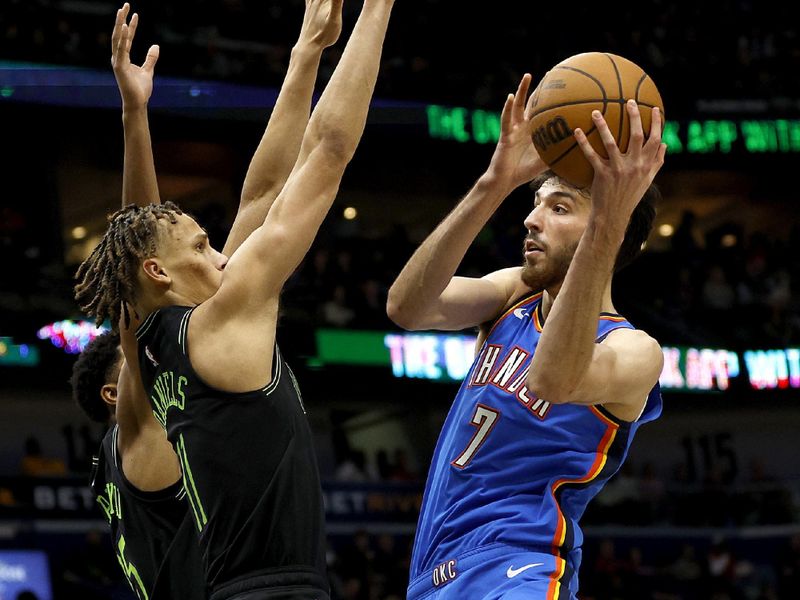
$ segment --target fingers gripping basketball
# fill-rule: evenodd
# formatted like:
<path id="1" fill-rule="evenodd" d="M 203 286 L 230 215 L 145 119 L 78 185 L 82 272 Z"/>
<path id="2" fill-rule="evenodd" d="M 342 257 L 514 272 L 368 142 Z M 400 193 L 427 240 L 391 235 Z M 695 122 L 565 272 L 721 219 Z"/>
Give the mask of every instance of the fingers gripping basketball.
<path id="1" fill-rule="evenodd" d="M 532 101 L 533 141 L 540 156 L 556 174 L 578 187 L 586 187 L 591 184 L 593 171 L 573 136 L 573 131 L 578 127 L 585 132 L 590 143 L 600 156 L 607 157 L 607 153 L 591 117 L 593 109 L 601 112 L 622 152 L 627 151 L 630 129 L 630 121 L 624 104 L 629 99 L 634 99 L 639 105 L 645 137 L 649 133 L 652 108 L 657 106 L 663 111 L 663 101 L 654 83 L 640 67 L 625 58 L 613 54 L 594 52 L 575 55 L 558 64 L 546 74 L 535 91 Z"/>

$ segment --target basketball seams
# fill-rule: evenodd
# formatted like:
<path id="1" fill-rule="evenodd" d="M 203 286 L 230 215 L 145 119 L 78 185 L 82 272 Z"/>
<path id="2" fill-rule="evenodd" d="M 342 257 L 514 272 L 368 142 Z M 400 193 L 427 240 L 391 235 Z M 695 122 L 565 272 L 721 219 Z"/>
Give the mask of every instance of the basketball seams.
<path id="1" fill-rule="evenodd" d="M 572 106 L 588 103 L 603 103 L 605 108 L 605 104 L 610 104 L 619 103 L 620 100 L 599 98 L 590 98 L 550 105 L 534 113 L 532 117 L 537 116 L 547 111 L 558 108 L 562 108 Z"/>
<path id="2" fill-rule="evenodd" d="M 622 79 L 616 62 L 610 54 L 606 53 L 604 54 L 612 64 L 617 81 L 619 93 L 618 95 L 621 101 L 626 101 L 623 97 L 623 88 Z M 620 118 L 619 121 L 618 132 L 616 138 L 618 145 L 622 138 L 622 132 L 624 127 L 625 119 L 627 114 L 623 106 L 621 108 Z"/>
<path id="3" fill-rule="evenodd" d="M 587 77 L 596 83 L 600 89 L 603 95 L 604 100 L 607 100 L 607 93 L 601 81 L 597 78 L 591 74 L 583 70 L 574 67 L 566 66 L 556 66 L 555 69 L 570 70 L 581 74 Z"/>
<path id="4" fill-rule="evenodd" d="M 593 102 L 603 102 L 603 114 L 605 114 L 606 109 L 606 105 L 609 101 L 606 91 L 601 81 L 589 73 L 577 68 L 566 66 L 557 66 L 552 70 L 561 69 L 576 72 L 585 76 L 597 84 L 603 96 L 602 99 L 593 100 Z M 552 105 L 541 108 L 533 113 L 532 118 L 548 110 L 562 107 L 589 102 L 586 100 L 580 100 L 582 101 Z"/>
<path id="5" fill-rule="evenodd" d="M 624 99 L 607 99 L 605 100 L 601 98 L 589 98 L 573 101 L 550 105 L 534 113 L 531 118 L 538 116 L 544 112 L 558 108 L 580 105 L 581 104 L 593 104 L 606 102 L 608 104 L 615 104 L 624 105 L 627 101 Z M 656 105 L 639 101 L 636 103 L 641 107 L 653 109 Z"/>
<path id="6" fill-rule="evenodd" d="M 648 77 L 646 73 L 643 73 L 637 84 L 635 92 L 635 96 L 634 98 L 638 105 L 639 101 L 639 94 L 641 87 L 644 82 Z"/>
<path id="7" fill-rule="evenodd" d="M 578 127 L 588 126 L 584 133 L 597 152 L 604 155 L 598 129 L 590 120 L 586 119 L 588 111 L 594 109 L 600 110 L 619 146 L 628 140 L 622 140 L 631 123 L 625 106 L 631 98 L 638 103 L 643 119 L 655 108 L 663 105 L 651 79 L 638 65 L 611 53 L 598 52 L 577 55 L 552 68 L 545 76 L 535 91 L 536 99 L 531 117 L 535 125 L 533 140 L 543 159 L 557 174 L 564 173 L 570 181 L 572 177 L 583 185 L 592 172 L 578 150 L 580 146 L 569 132 Z M 549 80 L 551 87 L 547 94 L 538 94 Z M 592 81 L 601 93 L 595 95 L 587 79 Z M 616 98 L 614 92 L 614 78 L 616 78 Z"/>
<path id="8" fill-rule="evenodd" d="M 560 155 L 550 162 L 551 167 L 555 165 L 562 159 L 575 149 L 578 145 L 577 141 L 574 141 L 571 146 Z M 587 140 L 597 129 L 595 125 L 591 125 L 593 126 L 585 133 Z"/>
<path id="9" fill-rule="evenodd" d="M 603 98 L 595 101 L 596 103 L 602 102 L 603 105 L 602 114 L 605 118 L 609 102 L 608 95 L 601 81 L 591 74 L 581 69 L 569 66 L 557 66 L 553 69 L 560 69 L 572 71 L 583 75 L 593 81 L 601 91 Z M 562 103 L 562 104 L 545 107 L 534 113 L 533 117 L 546 111 L 567 106 L 588 103 L 585 99 L 578 102 Z M 570 154 L 578 145 L 577 141 L 573 141 L 573 143 L 560 155 L 550 162 L 551 167 L 555 165 L 566 156 Z M 586 133 L 587 138 L 595 132 L 597 126 L 593 125 Z"/>

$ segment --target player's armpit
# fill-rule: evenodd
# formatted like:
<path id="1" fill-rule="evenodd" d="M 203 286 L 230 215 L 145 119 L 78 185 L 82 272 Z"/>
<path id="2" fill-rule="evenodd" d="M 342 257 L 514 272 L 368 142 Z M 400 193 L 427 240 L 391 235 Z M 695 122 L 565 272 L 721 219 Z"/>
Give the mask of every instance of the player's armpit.
<path id="1" fill-rule="evenodd" d="M 623 420 L 633 421 L 640 415 L 649 393 L 657 382 L 663 367 L 663 354 L 658 342 L 640 330 L 621 329 L 611 332 L 603 342 L 595 345 L 593 357 L 586 375 L 569 396 L 560 401 L 570 403 L 592 405 L 601 404 L 614 415 Z M 551 402 L 560 400 L 547 398 Z"/>
<path id="2" fill-rule="evenodd" d="M 405 319 L 392 319 L 404 328 L 410 330 L 423 330 L 432 329 L 450 331 L 455 331 L 477 326 L 492 320 L 502 313 L 507 304 L 522 292 L 520 288 L 525 286 L 521 283 L 519 266 L 493 272 L 481 278 L 453 277 L 438 299 L 428 307 L 418 307 L 414 314 Z"/>

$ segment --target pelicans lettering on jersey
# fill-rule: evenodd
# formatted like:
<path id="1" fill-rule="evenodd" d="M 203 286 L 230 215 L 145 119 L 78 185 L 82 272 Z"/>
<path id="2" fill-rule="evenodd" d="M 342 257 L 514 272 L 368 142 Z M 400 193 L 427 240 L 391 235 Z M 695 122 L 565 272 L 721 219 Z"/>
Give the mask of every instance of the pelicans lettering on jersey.
<path id="1" fill-rule="evenodd" d="M 578 522 L 589 502 L 621 465 L 638 426 L 661 415 L 661 396 L 657 385 L 650 393 L 641 417 L 633 423 L 621 421 L 599 406 L 552 404 L 528 391 L 525 380 L 542 330 L 541 293 L 522 298 L 498 319 L 490 331 L 456 397 L 440 434 L 428 478 L 412 556 L 411 583 L 428 576 L 433 568 L 465 555 L 504 545 L 524 551 L 544 553 L 555 556 L 546 598 L 568 598 L 577 591 L 577 575 L 583 538 Z M 596 342 L 601 342 L 612 330 L 634 327 L 621 316 L 603 313 L 599 318 Z"/>

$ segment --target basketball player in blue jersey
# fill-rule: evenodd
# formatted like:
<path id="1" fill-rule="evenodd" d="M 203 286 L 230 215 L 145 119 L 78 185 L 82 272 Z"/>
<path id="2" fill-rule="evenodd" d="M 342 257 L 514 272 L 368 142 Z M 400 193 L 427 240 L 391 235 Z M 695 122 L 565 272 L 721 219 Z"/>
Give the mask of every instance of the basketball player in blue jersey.
<path id="1" fill-rule="evenodd" d="M 252 226 L 249 232 L 235 223 L 223 253 L 216 251 L 196 222 L 171 203 L 127 206 L 109 218 L 109 228 L 97 248 L 79 269 L 75 296 L 82 308 L 98 320 L 122 321 L 124 330 L 132 314 L 145 319 L 137 332 L 139 369 L 152 410 L 179 456 L 185 489 L 195 524 L 212 599 L 326 600 L 327 596 L 322 497 L 311 435 L 297 384 L 276 343 L 278 304 L 282 286 L 304 256 L 333 201 L 345 169 L 354 154 L 365 125 L 393 0 L 365 0 L 353 33 L 331 79 L 297 141 L 298 152 L 288 165 L 283 187 L 264 186 L 254 192 L 259 210 L 238 212 L 237 220 Z M 312 18 L 341 23 L 341 0 L 308 0 Z M 327 28 L 306 41 L 313 45 L 322 43 L 329 37 Z M 268 207 L 262 202 L 275 190 Z"/>
<path id="2" fill-rule="evenodd" d="M 501 135 L 489 168 L 464 199 L 415 252 L 389 291 L 387 313 L 399 325 L 407 329 L 457 330 L 480 326 L 476 358 L 448 414 L 432 460 L 413 549 L 408 599 L 543 600 L 576 598 L 583 537 L 578 522 L 587 505 L 624 460 L 636 428 L 660 415 L 661 401 L 657 383 L 663 362 L 659 343 L 617 314 L 611 297 L 612 273 L 638 253 L 652 225 L 652 181 L 664 161 L 665 147 L 661 142 L 661 117 L 655 108 L 649 137 L 645 142 L 638 108 L 632 101 L 626 106 L 631 122 L 630 150 L 621 154 L 599 112 L 592 116 L 610 158 L 604 159 L 592 150 L 581 130 L 574 137 L 595 170 L 591 189 L 577 189 L 547 171 L 533 148 L 527 96 L 531 78 L 527 74 L 503 107 Z M 467 249 L 501 202 L 517 187 L 534 179 L 532 207 L 525 218 L 524 265 L 501 270 L 476 279 L 453 276 Z"/>
<path id="3" fill-rule="evenodd" d="M 109 418 L 104 402 L 111 406 L 111 427 L 96 458 L 91 486 L 107 518 L 120 564 L 138 598 L 206 598 L 208 594 L 194 522 L 182 483 L 179 461 L 160 424 L 154 416 L 141 381 L 135 336 L 131 328 L 123 325 L 119 335 L 106 334 L 85 350 L 75 367 L 74 394 L 91 419 L 103 421 Z M 259 225 L 285 182 L 296 159 L 309 116 L 312 94 L 322 50 L 337 40 L 341 27 L 340 13 L 327 10 L 326 0 L 308 2 L 300 37 L 290 59 L 289 68 L 266 131 L 254 155 L 244 183 L 241 202 L 226 248 L 232 252 Z M 122 205 L 160 203 L 150 138 L 147 111 L 159 49 L 152 45 L 142 66 L 131 63 L 130 52 L 139 20 L 135 13 L 128 22 L 130 7 L 127 3 L 117 12 L 112 38 L 112 66 L 122 99 L 125 146 Z"/>

